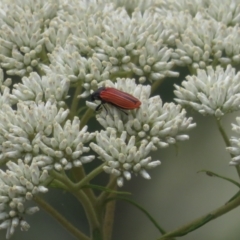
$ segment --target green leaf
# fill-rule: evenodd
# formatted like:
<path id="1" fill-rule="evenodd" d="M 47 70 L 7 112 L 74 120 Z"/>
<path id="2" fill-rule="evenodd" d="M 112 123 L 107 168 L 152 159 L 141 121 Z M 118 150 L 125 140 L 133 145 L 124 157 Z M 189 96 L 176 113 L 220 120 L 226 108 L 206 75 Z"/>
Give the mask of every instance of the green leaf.
<path id="1" fill-rule="evenodd" d="M 240 184 L 234 180 L 220 175 L 210 171 L 206 170 L 201 170 L 197 172 L 205 172 L 207 175 L 213 177 L 211 176 L 217 177 L 230 182 L 237 186 L 239 188 L 240 188 Z"/>
<path id="2" fill-rule="evenodd" d="M 163 228 L 159 226 L 156 220 L 152 217 L 150 213 L 141 206 L 134 201 L 124 197 L 120 197 L 116 196 L 117 197 L 109 198 L 107 199 L 105 203 L 105 204 L 110 201 L 117 200 L 121 200 L 127 202 L 131 204 L 137 208 L 146 215 L 146 216 L 153 224 L 159 231 L 161 234 L 165 234 L 166 232 Z"/>

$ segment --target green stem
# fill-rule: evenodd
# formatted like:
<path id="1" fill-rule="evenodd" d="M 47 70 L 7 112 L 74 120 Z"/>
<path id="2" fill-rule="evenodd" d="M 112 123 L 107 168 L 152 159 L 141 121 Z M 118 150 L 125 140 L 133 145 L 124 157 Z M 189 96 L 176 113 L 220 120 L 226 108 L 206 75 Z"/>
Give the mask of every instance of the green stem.
<path id="1" fill-rule="evenodd" d="M 211 64 L 214 69 L 216 69 L 216 66 L 219 65 L 219 62 L 217 58 L 214 58 Z"/>
<path id="2" fill-rule="evenodd" d="M 163 79 L 156 81 L 152 84 L 151 89 L 151 93 L 154 93 L 163 82 L 165 80 Z"/>
<path id="3" fill-rule="evenodd" d="M 147 211 L 141 206 L 134 201 L 128 198 L 123 197 L 119 196 L 113 198 L 109 198 L 108 197 L 107 202 L 112 201 L 121 200 L 131 204 L 135 207 L 137 208 L 148 217 L 148 218 L 159 231 L 162 234 L 166 234 L 166 232 L 157 222 L 149 213 L 148 211 Z"/>
<path id="4" fill-rule="evenodd" d="M 238 165 L 234 167 L 236 168 L 239 178 L 240 176 L 240 166 Z"/>
<path id="5" fill-rule="evenodd" d="M 118 73 L 111 73 L 111 79 L 114 83 L 116 80 L 116 78 L 133 78 L 133 73 L 131 72 L 121 71 L 116 72 Z"/>
<path id="6" fill-rule="evenodd" d="M 100 227 L 100 223 L 96 212 L 93 206 L 90 202 L 86 194 L 81 190 L 82 191 L 74 191 L 72 192 L 75 197 L 80 201 L 83 206 L 86 213 L 87 218 L 90 225 L 90 232 L 93 233 L 97 228 L 99 231 Z"/>
<path id="7" fill-rule="evenodd" d="M 93 110 L 89 108 L 81 118 L 80 120 L 81 120 L 80 126 L 81 126 L 82 129 L 83 127 L 83 125 L 84 127 L 92 116 L 93 112 Z"/>
<path id="8" fill-rule="evenodd" d="M 66 186 L 66 185 L 59 181 L 55 179 L 54 180 L 51 184 L 50 186 L 54 188 L 58 188 L 63 189 L 67 191 L 68 190 Z"/>
<path id="9" fill-rule="evenodd" d="M 240 205 L 240 195 L 239 197 L 229 202 L 215 210 L 193 221 L 189 223 L 184 226 L 179 228 L 164 235 L 158 240 L 166 240 L 171 238 L 172 237 L 177 237 L 185 235 L 192 231 L 193 231 L 209 222 L 210 221 L 219 217 L 237 207 Z"/>
<path id="10" fill-rule="evenodd" d="M 64 183 L 68 190 L 70 192 L 80 201 L 83 206 L 84 209 L 90 225 L 91 231 L 91 233 L 93 229 L 98 229 L 100 225 L 94 206 L 91 202 L 88 197 L 84 192 L 84 191 L 76 189 L 75 184 L 68 179 L 64 172 L 60 173 L 59 173 L 55 171 L 52 171 L 50 172 L 51 176 L 52 176 L 61 182 Z"/>
<path id="11" fill-rule="evenodd" d="M 230 182 L 235 185 L 239 188 L 240 188 L 240 184 L 234 180 L 230 178 L 222 176 L 223 175 L 220 175 L 208 170 L 201 170 L 197 172 L 203 172 L 207 174 L 208 176 L 213 177 L 211 176 L 217 177 L 221 179 L 223 179 L 229 182 Z"/>
<path id="12" fill-rule="evenodd" d="M 197 71 L 196 69 L 189 65 L 187 66 L 190 73 L 190 75 L 196 75 Z"/>
<path id="13" fill-rule="evenodd" d="M 227 147 L 231 146 L 229 139 L 223 128 L 221 124 L 220 119 L 216 119 L 217 125 L 220 132 Z M 235 166 L 239 177 L 240 177 L 240 166 Z M 231 156 L 232 157 L 233 157 L 232 153 Z"/>
<path id="14" fill-rule="evenodd" d="M 229 139 L 223 127 L 222 126 L 220 119 L 216 119 L 217 125 L 220 132 L 225 143 L 228 148 L 230 145 Z"/>
<path id="15" fill-rule="evenodd" d="M 103 166 L 107 165 L 105 164 L 107 163 L 104 163 L 102 164 L 96 168 L 91 172 L 83 179 L 79 182 L 74 185 L 75 190 L 76 189 L 79 189 L 85 185 L 89 183 L 89 181 L 90 181 L 98 175 L 103 171 Z"/>
<path id="16" fill-rule="evenodd" d="M 43 209 L 53 217 L 67 230 L 78 239 L 85 240 L 90 240 L 90 238 L 85 235 L 71 224 L 70 223 L 67 219 L 66 219 L 57 211 L 50 205 L 41 198 L 37 196 L 34 196 L 34 201 Z"/>
<path id="17" fill-rule="evenodd" d="M 101 205 L 103 204 L 105 200 L 109 197 L 109 192 L 105 191 L 102 191 L 102 192 L 99 196 L 97 200 L 98 204 Z M 113 189 L 115 187 L 116 183 L 116 178 L 117 177 L 113 178 L 110 177 L 108 184 L 106 187 L 108 189 Z"/>
<path id="18" fill-rule="evenodd" d="M 115 213 L 116 201 L 112 201 L 107 203 L 104 216 L 103 225 L 103 232 L 104 240 L 111 240 L 113 227 Z M 112 175 L 110 177 L 110 182 L 115 182 L 115 183 L 111 189 L 113 190 L 117 190 L 116 177 Z M 108 196 L 110 197 L 114 197 L 117 195 L 114 193 L 112 193 Z"/>
<path id="19" fill-rule="evenodd" d="M 85 182 L 84 180 L 89 176 L 87 174 L 87 177 L 83 167 L 82 165 L 80 168 L 74 168 L 73 171 L 73 173 L 76 181 L 77 179 L 78 183 L 74 185 L 74 188 L 76 188 L 76 190 L 82 188 L 76 186 L 80 181 L 84 181 Z M 83 190 L 88 197 L 92 204 L 94 205 L 96 202 L 96 196 L 94 194 L 93 190 L 90 188 L 85 188 L 87 189 L 83 189 Z M 85 184 L 86 184 L 92 179 L 88 180 Z"/>

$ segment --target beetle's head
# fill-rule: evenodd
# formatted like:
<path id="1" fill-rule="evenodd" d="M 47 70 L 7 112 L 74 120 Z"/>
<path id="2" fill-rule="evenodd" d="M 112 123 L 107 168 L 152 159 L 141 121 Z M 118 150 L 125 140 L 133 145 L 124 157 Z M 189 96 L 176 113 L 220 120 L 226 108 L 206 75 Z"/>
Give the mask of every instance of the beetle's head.
<path id="1" fill-rule="evenodd" d="M 101 90 L 102 91 L 106 88 L 104 87 L 100 87 L 100 88 L 91 94 L 91 101 L 100 100 L 102 100 L 100 94 L 101 94 Z"/>

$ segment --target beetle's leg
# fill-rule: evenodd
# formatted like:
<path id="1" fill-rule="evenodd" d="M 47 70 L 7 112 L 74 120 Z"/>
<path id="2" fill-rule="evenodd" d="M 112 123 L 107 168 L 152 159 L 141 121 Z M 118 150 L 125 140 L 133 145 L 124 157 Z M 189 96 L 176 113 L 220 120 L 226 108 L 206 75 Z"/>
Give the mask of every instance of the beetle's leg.
<path id="1" fill-rule="evenodd" d="M 128 115 L 128 113 L 126 113 L 123 109 L 119 108 L 118 109 L 126 115 Z"/>
<path id="2" fill-rule="evenodd" d="M 102 103 L 100 104 L 96 107 L 95 111 L 98 111 L 102 105 Z"/>
<path id="3" fill-rule="evenodd" d="M 104 109 L 106 110 L 106 114 L 108 114 L 108 112 L 107 107 L 103 104 Z"/>

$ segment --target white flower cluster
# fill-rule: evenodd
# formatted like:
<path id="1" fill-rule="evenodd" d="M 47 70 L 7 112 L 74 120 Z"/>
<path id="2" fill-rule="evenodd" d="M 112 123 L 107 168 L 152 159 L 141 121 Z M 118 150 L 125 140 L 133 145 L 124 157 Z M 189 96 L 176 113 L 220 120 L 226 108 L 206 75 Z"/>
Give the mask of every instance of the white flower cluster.
<path id="1" fill-rule="evenodd" d="M 110 81 L 105 82 L 105 87 L 112 87 L 130 94 L 142 101 L 140 108 L 132 110 L 123 110 L 109 104 L 105 103 L 105 107 L 97 115 L 97 120 L 106 130 L 97 134 L 97 144 L 91 143 L 90 145 L 93 150 L 98 153 L 102 160 L 108 162 L 104 169 L 107 173 L 113 174 L 118 177 L 118 185 L 122 187 L 124 178 L 129 180 L 132 172 L 141 174 L 145 178 L 150 178 L 145 170 L 154 167 L 160 164 L 160 161 L 152 161 L 148 156 L 150 152 L 160 148 L 166 147 L 179 141 L 183 141 L 189 138 L 184 132 L 196 126 L 191 119 L 186 117 L 186 111 L 179 106 L 172 103 L 166 103 L 163 105 L 160 96 L 150 97 L 151 87 L 139 84 L 137 85 L 133 79 L 118 79 L 115 84 Z M 87 102 L 87 105 L 93 109 L 96 109 L 98 103 Z"/>
<path id="2" fill-rule="evenodd" d="M 70 43 L 66 43 L 65 47 L 58 46 L 49 57 L 51 64 L 51 66 L 41 65 L 42 69 L 49 75 L 55 75 L 57 74 L 60 78 L 65 79 L 69 79 L 72 84 L 80 83 L 86 91 L 80 96 L 85 97 L 89 96 L 91 88 L 96 88 L 98 83 L 109 78 L 109 66 L 104 66 L 100 60 L 96 57 L 88 58 L 82 57 L 78 49 L 75 45 Z"/>
<path id="3" fill-rule="evenodd" d="M 69 19 L 72 23 L 74 19 L 79 21 L 84 20 L 90 15 L 96 14 L 103 14 L 103 15 L 112 10 L 114 10 L 115 7 L 112 0 L 80 0 L 82 1 L 76 0 L 72 0 L 70 3 L 69 0 L 60 0 L 61 8 L 61 9 L 58 13 L 58 14 L 62 20 L 69 21 Z"/>
<path id="4" fill-rule="evenodd" d="M 40 137 L 37 141 L 37 143 L 42 152 L 42 155 L 39 155 L 33 158 L 41 168 L 49 170 L 53 168 L 59 171 L 63 169 L 66 170 L 70 169 L 73 167 L 78 167 L 85 163 L 90 162 L 96 157 L 92 155 L 88 155 L 84 156 L 83 154 L 89 152 L 90 148 L 83 145 L 89 142 L 95 137 L 95 133 L 91 133 L 87 132 L 87 126 L 83 127 L 80 131 L 80 121 L 77 116 L 72 120 L 72 124 L 70 120 L 67 120 L 63 127 L 57 122 L 54 123 L 53 128 L 53 136 L 49 137 L 43 136 L 40 140 Z"/>
<path id="5" fill-rule="evenodd" d="M 166 16 L 163 20 L 164 28 L 167 29 L 175 30 L 175 36 L 171 39 L 176 42 L 173 44 L 175 50 L 172 54 L 172 59 L 177 66 L 190 66 L 195 69 L 200 68 L 205 68 L 213 63 L 219 63 L 225 66 L 230 63 L 237 64 L 240 62 L 240 51 L 238 42 L 239 36 L 239 29 L 240 15 L 238 10 L 240 2 L 238 0 L 229 2 L 224 0 L 199 1 L 197 0 L 195 4 L 186 0 L 182 0 L 177 2 L 169 0 L 154 10 Z M 168 41 L 168 45 L 173 45 L 169 42 Z"/>
<path id="6" fill-rule="evenodd" d="M 240 131 L 240 117 L 237 117 L 236 120 L 237 124 L 232 124 L 232 129 L 238 137 L 231 137 L 230 139 L 231 147 L 227 147 L 227 151 L 232 155 L 232 158 L 229 164 L 235 166 L 240 164 L 240 135 L 239 137 Z"/>
<path id="7" fill-rule="evenodd" d="M 239 46 L 240 30 L 239 25 L 237 25 L 233 27 L 228 27 L 226 31 L 227 33 L 225 39 L 224 37 L 223 45 L 225 56 L 219 59 L 220 62 L 225 64 L 228 63 L 234 65 L 236 65 L 240 63 L 240 44 Z"/>
<path id="8" fill-rule="evenodd" d="M 187 27 L 193 20 L 193 18 L 191 14 L 187 12 L 184 11 L 178 12 L 173 11 L 164 9 L 162 8 L 155 8 L 154 10 L 158 12 L 162 17 L 162 20 L 161 20 L 166 30 L 171 31 L 171 33 L 170 37 L 166 40 L 167 45 L 171 46 L 175 48 L 176 48 L 176 41 L 185 31 Z"/>
<path id="9" fill-rule="evenodd" d="M 191 0 L 193 1 L 185 0 L 177 0 L 179 1 L 171 0 L 160 0 L 158 6 L 172 11 L 179 12 L 185 12 L 183 11 L 190 13 L 193 17 L 200 11 L 204 8 L 206 8 L 211 0 Z"/>
<path id="10" fill-rule="evenodd" d="M 33 199 L 35 194 L 47 192 L 46 183 L 49 179 L 48 170 L 65 171 L 92 161 L 96 156 L 105 163 L 103 171 L 116 177 L 118 186 L 123 186 L 125 180 L 130 180 L 133 175 L 140 175 L 146 179 L 150 179 L 149 170 L 161 164 L 160 160 L 154 160 L 149 156 L 151 152 L 189 138 L 186 132 L 196 126 L 191 117 L 187 118 L 184 106 L 189 106 L 202 114 L 212 115 L 219 119 L 226 113 L 240 109 L 240 75 L 229 64 L 240 64 L 240 32 L 238 24 L 240 23 L 240 0 L 138 0 L 47 0 L 0 0 L 0 165 L 6 166 L 6 171 L 0 170 L 0 229 L 7 229 L 7 238 L 11 237 L 18 225 L 23 230 L 28 230 L 29 226 L 24 218 L 26 214 L 35 213 L 39 208 L 27 205 Z M 111 87 L 130 94 L 141 101 L 140 107 L 132 110 L 117 108 L 113 98 L 106 102 L 96 115 L 97 120 L 105 130 L 92 133 L 87 131 L 87 126 L 81 128 L 80 120 L 73 111 L 70 116 L 66 99 L 72 97 L 72 109 L 76 106 L 75 97 L 85 98 L 100 87 Z M 176 103 L 163 103 L 159 95 L 151 97 L 151 86 L 142 83 L 157 81 L 167 77 L 175 77 L 179 74 L 173 71 L 175 66 L 188 66 L 192 72 L 197 72 L 196 76 L 187 76 L 180 86 L 175 86 Z M 234 137 L 230 141 L 232 145 L 226 149 L 233 155 L 230 165 L 240 165 L 240 138 Z M 233 130 L 240 135 L 240 118 L 237 118 L 237 124 L 233 124 Z M 87 102 L 87 106 L 94 110 L 101 102 Z M 16 75 L 22 78 L 4 79 L 4 71 L 9 75 Z M 71 86 L 75 92 L 74 98 L 69 92 Z M 96 154 L 90 156 L 90 149 Z M 219 64 L 227 68 L 209 66 L 217 66 Z M 137 83 L 128 76 L 136 78 Z"/>
<path id="11" fill-rule="evenodd" d="M 136 143 L 136 138 L 132 135 L 128 141 L 128 133 L 124 130 L 119 137 L 116 130 L 112 128 L 107 128 L 107 130 L 99 132 L 96 137 L 97 143 L 90 143 L 91 148 L 99 155 L 101 159 L 107 163 L 103 168 L 106 173 L 112 174 L 117 177 L 117 183 L 119 187 L 123 186 L 124 178 L 130 181 L 132 173 L 139 174 L 146 179 L 150 179 L 150 176 L 146 170 L 153 168 L 161 164 L 160 160 L 151 161 L 151 157 L 148 156 L 151 151 L 153 146 L 153 142 L 147 143 L 143 143 L 139 146 L 140 143 Z"/>
<path id="12" fill-rule="evenodd" d="M 0 169 L 0 229 L 7 229 L 6 238 L 8 239 L 12 236 L 15 231 L 15 229 L 19 226 L 22 231 L 27 231 L 30 227 L 25 218 L 26 214 L 31 215 L 40 210 L 37 206 L 31 206 L 31 201 L 36 194 L 41 193 L 45 193 L 49 190 L 45 186 L 47 181 L 50 179 L 46 170 L 42 171 L 40 170 L 35 162 L 33 162 L 29 165 L 23 163 L 23 161 L 19 159 L 17 164 L 11 161 L 7 162 L 7 168 L 6 172 Z"/>
<path id="13" fill-rule="evenodd" d="M 62 76 L 51 73 L 45 76 L 39 76 L 36 72 L 32 72 L 29 77 L 23 77 L 21 83 L 14 84 L 12 92 L 10 96 L 11 101 L 16 103 L 19 101 L 26 101 L 30 102 L 33 101 L 37 103 L 41 101 L 55 100 L 60 106 L 66 106 L 64 101 L 67 96 L 70 85 L 70 81 Z"/>
<path id="14" fill-rule="evenodd" d="M 10 160 L 15 160 L 22 157 L 26 164 L 33 161 L 41 167 L 48 170 L 54 168 L 58 170 L 65 169 L 65 170 L 82 165 L 82 163 L 91 162 L 95 157 L 90 155 L 84 156 L 82 155 L 90 150 L 85 144 L 92 140 L 96 133 L 87 133 L 87 126 L 80 130 L 79 131 L 80 121 L 76 116 L 73 121 L 67 120 L 63 126 L 63 123 L 68 115 L 68 110 L 58 109 L 55 103 L 48 101 L 45 103 L 23 102 L 17 104 L 17 111 L 13 110 L 9 105 L 4 104 L 0 112 L 0 142 L 1 148 L 0 161 L 3 163 Z"/>
<path id="15" fill-rule="evenodd" d="M 52 1 L 45 3 L 39 0 L 37 2 L 32 0 L 30 1 L 25 0 L 23 1 L 13 0 L 8 2 L 8 4 L 3 4 L 3 8 L 0 9 L 0 66 L 5 69 L 7 69 L 7 74 L 14 75 L 24 76 L 26 73 L 31 72 L 38 66 L 39 60 L 39 56 L 43 49 L 44 41 L 42 34 L 42 30 L 47 19 L 53 17 L 56 13 L 57 9 L 57 5 Z"/>
<path id="16" fill-rule="evenodd" d="M 11 160 L 15 160 L 19 158 L 23 158 L 25 162 L 31 161 L 33 156 L 39 154 L 39 147 L 37 143 L 42 135 L 48 136 L 52 134 L 53 130 L 53 126 L 56 122 L 60 124 L 65 120 L 68 114 L 68 110 L 62 109 L 58 110 L 56 104 L 49 101 L 47 101 L 45 105 L 43 102 L 37 104 L 33 102 L 29 103 L 25 102 L 19 103 L 17 105 L 17 110 L 13 110 L 9 105 L 4 104 L 0 111 L 0 142 L 1 148 L 0 161 L 2 162 Z"/>
<path id="17" fill-rule="evenodd" d="M 226 36 L 226 27 L 221 23 L 217 22 L 214 20 L 207 20 L 200 16 L 196 16 L 189 24 L 184 32 L 179 39 L 176 40 L 176 49 L 172 55 L 172 57 L 175 63 L 180 66 L 185 66 L 189 65 L 196 69 L 201 68 L 205 68 L 213 62 L 211 61 L 220 61 L 224 63 L 224 58 L 221 58 L 223 53 L 224 47 L 223 41 Z"/>
<path id="18" fill-rule="evenodd" d="M 132 12 L 137 8 L 141 10 L 142 11 L 144 11 L 149 8 L 149 7 L 158 5 L 162 4 L 162 0 L 130 0 L 132 1 L 124 0 L 113 0 L 113 1 L 117 7 L 124 7 L 128 12 Z"/>
<path id="19" fill-rule="evenodd" d="M 209 4 L 207 10 L 206 8 L 204 12 L 206 15 L 206 17 L 209 17 L 214 19 L 219 22 L 221 22 L 227 25 L 233 26 L 240 23 L 240 1 L 238 0 L 233 0 L 229 1 L 223 0 L 212 0 L 205 3 Z"/>
<path id="20" fill-rule="evenodd" d="M 46 42 L 49 42 L 49 50 L 53 52 L 49 54 L 50 66 L 40 65 L 45 72 L 52 72 L 62 74 L 64 78 L 70 79 L 71 83 L 81 83 L 85 90 L 80 97 L 87 97 L 90 93 L 91 89 L 95 89 L 98 83 L 103 81 L 120 73 L 131 74 L 136 74 L 139 78 L 140 82 L 159 80 L 167 76 L 172 77 L 178 76 L 178 73 L 171 71 L 174 64 L 170 59 L 173 50 L 167 47 L 165 43 L 168 42 L 172 43 L 175 35 L 172 30 L 165 30 L 162 21 L 163 18 L 160 13 L 151 9 L 146 10 L 143 15 L 137 8 L 130 17 L 125 9 L 120 8 L 109 11 L 104 14 L 95 13 L 87 16 L 87 20 L 78 22 L 75 18 L 65 17 L 63 35 L 63 40 L 59 40 L 55 48 L 52 39 L 56 40 L 57 32 L 49 28 L 49 30 Z M 52 22 L 53 26 L 57 25 L 57 21 L 55 18 Z"/>
<path id="21" fill-rule="evenodd" d="M 111 12 L 104 18 L 103 23 L 104 31 L 102 39 L 99 39 L 98 43 L 103 50 L 106 57 L 104 61 L 108 62 L 112 65 L 111 73 L 115 73 L 120 71 L 128 72 L 132 72 L 138 76 L 139 76 L 139 81 L 143 83 L 147 80 L 152 81 L 159 80 L 167 76 L 178 76 L 178 74 L 172 71 L 173 63 L 170 59 L 173 49 L 166 47 L 165 42 L 171 41 L 173 33 L 164 29 L 161 15 L 157 12 L 151 9 L 145 11 L 143 16 L 139 10 L 135 10 L 130 18 L 125 9 L 118 9 L 114 12 Z"/>
<path id="22" fill-rule="evenodd" d="M 84 0 L 78 1 L 59 0 L 55 1 L 12 0 L 3 4 L 0 13 L 0 53 L 0 65 L 7 70 L 7 74 L 24 76 L 33 71 L 43 62 L 48 60 L 43 50 L 52 53 L 49 57 L 55 73 L 60 69 L 69 71 L 64 77 L 86 82 L 86 91 L 83 96 L 89 95 L 89 86 L 97 84 L 93 80 L 88 82 L 80 78 L 79 72 L 70 72 L 68 66 L 69 62 L 78 62 L 85 58 L 88 65 L 84 64 L 83 70 L 92 78 L 92 74 L 99 75 L 96 80 L 106 80 L 105 75 L 110 73 L 114 76 L 121 72 L 137 74 L 141 83 L 147 80 L 154 81 L 170 76 L 175 76 L 178 74 L 172 71 L 174 63 L 180 66 L 190 65 L 194 68 L 204 68 L 215 60 L 226 65 L 232 61 L 236 64 L 240 62 L 238 45 L 239 31 L 240 14 L 238 13 L 239 1 L 235 0 L 230 2 L 223 0 L 196 0 L 192 1 L 184 0 L 175 1 L 171 0 L 131 1 L 119 0 L 109 1 Z M 67 54 L 69 48 L 73 48 L 79 54 Z M 57 64 L 59 59 L 68 59 L 65 66 L 64 61 L 60 63 L 61 67 Z M 101 62 L 97 66 L 92 58 L 96 58 Z M 91 66 L 93 61 L 96 66 Z M 76 67 L 81 64 L 75 63 Z M 176 48 L 174 53 L 172 47 Z"/>
<path id="23" fill-rule="evenodd" d="M 191 106 L 195 110 L 204 115 L 212 115 L 218 118 L 229 112 L 235 111 L 240 109 L 240 72 L 236 73 L 235 69 L 228 65 L 226 70 L 218 66 L 215 71 L 212 67 L 209 67 L 205 70 L 197 69 L 197 75 L 187 76 L 185 81 L 182 82 L 182 87 L 175 85 L 176 90 L 174 92 L 177 97 L 175 101 L 184 106 Z"/>
<path id="24" fill-rule="evenodd" d="M 97 116 L 97 119 L 102 126 L 106 129 L 109 127 L 114 128 L 120 133 L 126 131 L 129 136 L 135 136 L 137 140 L 143 143 L 147 143 L 152 142 L 152 150 L 154 150 L 158 147 L 165 147 L 178 141 L 189 139 L 187 135 L 182 135 L 183 132 L 192 128 L 196 125 L 192 122 L 192 118 L 186 118 L 186 112 L 180 105 L 176 105 L 173 103 L 167 103 L 163 104 L 159 96 L 150 97 L 151 89 L 150 85 L 144 86 L 140 84 L 136 84 L 134 79 L 121 79 L 119 78 L 115 84 L 111 81 L 106 81 L 105 86 L 108 87 L 113 87 L 117 89 L 128 93 L 139 99 L 142 103 L 139 109 L 129 110 L 123 110 L 127 113 L 124 113 L 115 107 L 109 104 L 106 106 L 107 110 L 103 109 Z M 87 105 L 93 109 L 96 109 L 97 103 L 87 102 Z"/>
<path id="25" fill-rule="evenodd" d="M 49 52 L 53 52 L 56 46 L 64 46 L 67 39 L 71 34 L 81 38 L 79 43 L 83 49 L 79 50 L 86 50 L 90 51 L 91 49 L 87 47 L 86 43 L 90 43 L 90 46 L 94 42 L 92 38 L 94 36 L 100 36 L 102 29 L 100 23 L 103 16 L 109 12 L 113 11 L 115 7 L 110 1 L 104 0 L 97 1 L 95 0 L 83 0 L 79 1 L 77 0 L 73 0 L 70 2 L 67 0 L 60 0 L 59 4 L 61 7 L 57 13 L 57 17 L 51 20 L 49 24 L 49 28 L 44 32 L 45 46 Z"/>

